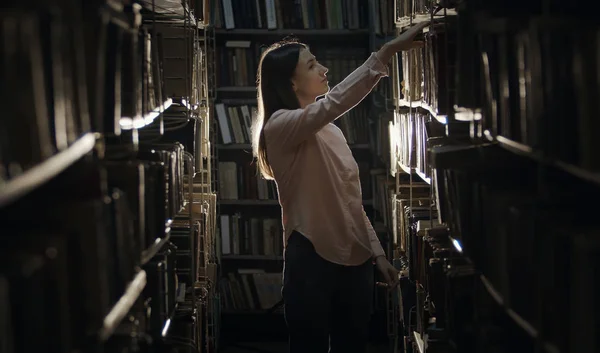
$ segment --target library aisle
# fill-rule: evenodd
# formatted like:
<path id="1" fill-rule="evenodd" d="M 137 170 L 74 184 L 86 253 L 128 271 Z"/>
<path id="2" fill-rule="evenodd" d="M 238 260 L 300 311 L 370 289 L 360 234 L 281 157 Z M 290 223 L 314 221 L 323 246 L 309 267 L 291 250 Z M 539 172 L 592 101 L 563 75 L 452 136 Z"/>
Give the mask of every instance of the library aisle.
<path id="1" fill-rule="evenodd" d="M 251 145 L 251 126 L 257 110 L 256 76 L 259 58 L 268 45 L 286 38 L 298 38 L 327 68 L 330 88 L 336 85 L 383 45 L 415 23 L 429 22 L 417 38 L 424 45 L 395 55 L 388 65 L 389 73 L 357 106 L 335 120 L 358 166 L 363 208 L 389 261 L 399 272 L 398 287 L 391 290 L 375 285 L 367 353 L 592 353 L 600 351 L 599 319 L 600 227 L 596 203 L 600 196 L 600 122 L 600 26 L 597 19 L 600 4 L 552 0 L 521 1 L 485 0 L 47 0 L 22 2 L 4 0 L 0 14 L 0 100 L 3 110 L 0 126 L 0 353 L 65 352 L 98 353 L 287 353 L 288 338 L 282 297 L 283 231 L 277 186 L 258 175 Z"/>

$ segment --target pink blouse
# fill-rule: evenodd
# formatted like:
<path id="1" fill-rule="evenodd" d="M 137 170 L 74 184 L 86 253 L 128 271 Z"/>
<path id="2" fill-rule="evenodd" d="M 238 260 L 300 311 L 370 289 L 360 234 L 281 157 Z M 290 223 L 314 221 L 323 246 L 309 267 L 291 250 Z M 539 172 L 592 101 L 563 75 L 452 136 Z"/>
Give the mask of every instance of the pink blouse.
<path id="1" fill-rule="evenodd" d="M 363 207 L 358 166 L 341 131 L 332 122 L 362 101 L 378 82 L 380 78 L 389 75 L 386 67 L 373 52 L 364 63 L 330 91 L 325 97 L 301 109 L 276 111 L 267 122 L 264 127 L 268 159 L 273 171 L 278 190 L 284 230 L 284 247 L 294 229 L 310 240 L 321 257 L 331 262 L 344 265 L 359 265 L 371 258 L 385 254 Z"/>

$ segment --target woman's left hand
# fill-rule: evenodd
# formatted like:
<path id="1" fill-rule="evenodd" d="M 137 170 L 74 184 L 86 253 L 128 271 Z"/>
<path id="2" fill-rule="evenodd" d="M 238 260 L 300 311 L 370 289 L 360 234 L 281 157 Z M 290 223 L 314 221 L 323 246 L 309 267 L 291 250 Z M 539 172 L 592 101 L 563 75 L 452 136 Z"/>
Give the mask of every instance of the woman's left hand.
<path id="1" fill-rule="evenodd" d="M 378 269 L 383 276 L 387 284 L 387 289 L 393 289 L 398 285 L 399 281 L 399 271 L 387 260 L 385 256 L 378 256 L 375 260 Z"/>

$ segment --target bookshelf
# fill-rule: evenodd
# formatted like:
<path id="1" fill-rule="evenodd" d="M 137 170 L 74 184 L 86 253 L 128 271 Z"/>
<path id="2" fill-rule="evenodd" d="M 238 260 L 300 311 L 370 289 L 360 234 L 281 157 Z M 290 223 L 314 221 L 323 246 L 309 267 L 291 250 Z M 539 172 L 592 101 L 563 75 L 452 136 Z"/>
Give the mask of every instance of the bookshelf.
<path id="1" fill-rule="evenodd" d="M 600 251 L 600 225 L 590 209 L 581 206 L 581 197 L 594 200 L 600 195 L 597 160 L 589 157 L 596 147 L 594 123 L 598 104 L 589 99 L 600 90 L 596 61 L 598 24 L 573 4 L 484 2 L 464 2 L 451 9 L 438 8 L 427 1 L 396 0 L 394 10 L 398 30 L 418 21 L 434 20 L 421 36 L 425 47 L 397 55 L 393 69 L 392 99 L 394 106 L 393 122 L 389 125 L 391 166 L 387 172 L 397 177 L 391 200 L 394 260 L 402 269 L 400 281 L 402 292 L 395 318 L 400 322 L 398 333 L 412 352 L 442 351 L 497 352 L 546 352 L 594 351 L 598 346 L 591 337 L 597 320 L 584 308 L 594 303 L 597 290 L 587 290 L 584 296 L 575 295 L 575 288 L 583 288 L 599 265 L 588 262 Z M 565 85 L 548 85 L 559 80 Z"/>
<path id="2" fill-rule="evenodd" d="M 167 351 L 189 349 L 205 352 L 216 352 L 217 295 L 212 284 L 216 282 L 216 200 L 212 170 L 214 131 L 210 114 L 214 99 L 214 32 L 207 18 L 209 1 L 48 1 L 43 4 L 7 4 L 0 17 L 2 42 L 11 43 L 0 54 L 5 67 L 2 83 L 2 102 L 10 119 L 2 119 L 0 126 L 3 136 L 0 148 L 0 218 L 5 230 L 0 237 L 4 262 L 0 269 L 0 327 L 0 336 L 7 351 Z"/>

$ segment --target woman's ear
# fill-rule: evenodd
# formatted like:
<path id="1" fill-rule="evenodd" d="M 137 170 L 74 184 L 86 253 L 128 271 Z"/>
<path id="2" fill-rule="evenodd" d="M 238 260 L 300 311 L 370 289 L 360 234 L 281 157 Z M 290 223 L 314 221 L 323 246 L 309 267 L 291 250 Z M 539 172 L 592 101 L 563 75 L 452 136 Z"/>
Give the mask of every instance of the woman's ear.
<path id="1" fill-rule="evenodd" d="M 290 81 L 292 88 L 294 91 L 294 93 L 297 89 L 296 81 L 294 77 L 293 77 L 289 79 L 291 80 Z"/>

